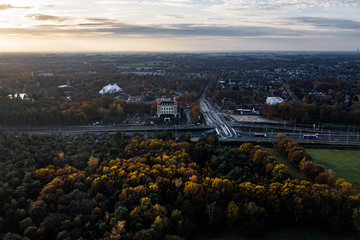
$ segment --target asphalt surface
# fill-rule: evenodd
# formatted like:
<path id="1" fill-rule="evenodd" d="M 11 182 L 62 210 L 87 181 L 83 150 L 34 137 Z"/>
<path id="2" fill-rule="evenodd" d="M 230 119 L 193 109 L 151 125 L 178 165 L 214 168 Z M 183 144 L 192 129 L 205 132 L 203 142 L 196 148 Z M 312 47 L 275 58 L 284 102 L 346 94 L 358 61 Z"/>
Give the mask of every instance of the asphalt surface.
<path id="1" fill-rule="evenodd" d="M 258 141 L 273 141 L 277 134 L 281 133 L 286 135 L 293 141 L 301 143 L 327 144 L 342 145 L 358 145 L 360 148 L 360 134 L 348 133 L 329 133 L 317 134 L 317 138 L 309 139 L 304 138 L 304 135 L 313 135 L 315 134 L 304 133 L 306 134 L 290 132 L 285 130 L 281 132 L 259 132 L 265 135 L 262 136 L 255 136 L 255 133 L 259 133 L 249 128 L 249 131 L 243 131 L 235 130 L 227 125 L 226 124 L 222 125 L 224 122 L 221 115 L 215 115 L 215 116 L 208 112 L 204 117 L 208 117 L 208 125 L 199 125 L 201 126 L 187 125 L 147 126 L 140 126 L 136 127 L 132 126 L 126 126 L 118 127 L 110 125 L 88 126 L 59 127 L 55 128 L 48 128 L 44 127 L 24 129 L 7 129 L 7 131 L 19 134 L 52 134 L 73 135 L 87 133 L 101 134 L 102 133 L 112 133 L 121 132 L 127 134 L 140 133 L 151 137 L 155 131 L 159 131 L 159 132 L 167 130 L 174 131 L 175 135 L 178 136 L 183 133 L 191 133 L 193 137 L 196 137 L 210 132 L 215 130 L 220 133 L 220 140 Z M 215 126 L 211 126 L 212 123 Z M 2 130 L 6 130 L 3 127 Z"/>
<path id="2" fill-rule="evenodd" d="M 207 100 L 206 100 L 205 96 L 206 88 L 200 99 L 200 108 L 208 126 L 214 127 L 218 135 L 222 138 L 233 138 L 237 137 L 237 134 L 235 130 L 227 123 L 225 121 L 221 113 L 218 113 L 212 104 Z"/>

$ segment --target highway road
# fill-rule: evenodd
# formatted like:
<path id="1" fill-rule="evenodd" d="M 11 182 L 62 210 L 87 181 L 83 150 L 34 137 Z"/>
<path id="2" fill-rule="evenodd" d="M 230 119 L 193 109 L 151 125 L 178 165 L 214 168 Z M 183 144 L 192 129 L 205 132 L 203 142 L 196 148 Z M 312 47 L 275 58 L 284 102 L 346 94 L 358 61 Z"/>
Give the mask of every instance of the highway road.
<path id="1" fill-rule="evenodd" d="M 344 134 L 317 134 L 318 138 L 308 139 L 304 138 L 304 136 L 309 134 L 303 134 L 287 132 L 283 132 L 288 138 L 295 142 L 302 143 L 334 144 L 345 145 L 360 145 L 360 138 L 359 134 L 348 134 L 350 135 Z M 244 132 L 238 131 L 237 135 L 239 136 L 235 139 L 253 141 L 269 141 L 269 142 L 273 141 L 278 133 L 266 133 L 266 137 L 255 137 L 255 132 Z"/>
<path id="2" fill-rule="evenodd" d="M 290 125 L 278 124 L 255 123 L 247 122 L 240 122 L 242 123 L 236 122 L 231 122 L 227 121 L 228 126 L 237 127 L 257 128 L 270 129 L 275 129 L 280 130 L 286 132 L 300 132 L 300 131 L 305 134 L 306 133 L 314 133 L 335 134 L 347 134 L 347 131 L 345 130 L 323 129 L 319 129 L 319 128 L 314 129 L 313 127 L 307 127 Z M 349 131 L 352 134 L 357 134 L 357 132 Z M 351 128 L 349 127 L 352 131 L 352 126 Z"/>
<path id="3" fill-rule="evenodd" d="M 260 132 L 266 134 L 266 137 L 255 137 L 255 133 L 260 133 L 250 129 L 249 127 L 249 131 L 239 131 L 227 126 L 226 124 L 222 125 L 224 122 L 220 115 L 213 115 L 208 112 L 206 115 L 210 124 L 206 127 L 203 125 L 198 126 L 186 125 L 152 126 L 125 127 L 125 126 L 120 127 L 109 125 L 89 126 L 57 127 L 55 128 L 43 127 L 28 129 L 5 129 L 7 131 L 19 134 L 25 133 L 28 134 L 52 134 L 73 135 L 87 133 L 101 134 L 102 133 L 112 133 L 121 132 L 127 134 L 140 133 L 148 136 L 152 136 L 156 130 L 160 132 L 167 130 L 174 131 L 175 135 L 178 136 L 183 133 L 191 133 L 193 137 L 197 137 L 204 133 L 209 132 L 216 127 L 221 136 L 221 140 L 259 141 L 267 141 L 272 142 L 278 133 L 279 132 Z M 293 142 L 306 143 L 349 145 L 358 145 L 360 148 L 360 134 L 339 134 L 335 133 L 319 134 L 317 139 L 304 139 L 304 135 L 308 135 L 308 133 L 304 134 L 285 131 L 280 133 L 287 135 Z M 215 127 L 211 127 L 212 123 Z"/>
<path id="4" fill-rule="evenodd" d="M 205 95 L 207 88 L 206 88 L 200 99 L 200 108 L 208 126 L 214 127 L 218 135 L 222 138 L 232 138 L 237 137 L 237 134 L 235 130 L 230 126 L 225 121 L 221 113 L 218 113 L 211 103 L 207 99 L 206 101 Z"/>

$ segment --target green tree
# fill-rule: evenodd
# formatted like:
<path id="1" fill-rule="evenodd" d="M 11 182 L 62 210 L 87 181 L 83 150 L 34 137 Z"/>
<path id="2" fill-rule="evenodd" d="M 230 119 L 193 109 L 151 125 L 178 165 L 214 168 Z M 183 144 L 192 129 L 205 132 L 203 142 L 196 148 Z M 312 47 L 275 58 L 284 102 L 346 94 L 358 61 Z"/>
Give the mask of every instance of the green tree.
<path id="1" fill-rule="evenodd" d="M 234 201 L 230 201 L 227 207 L 226 216 L 226 224 L 230 227 L 234 225 L 239 219 L 240 209 L 236 204 Z"/>
<path id="2" fill-rule="evenodd" d="M 119 221 L 124 220 L 124 218 L 126 214 L 128 211 L 128 209 L 126 207 L 120 206 L 115 210 L 114 214 L 115 218 Z"/>

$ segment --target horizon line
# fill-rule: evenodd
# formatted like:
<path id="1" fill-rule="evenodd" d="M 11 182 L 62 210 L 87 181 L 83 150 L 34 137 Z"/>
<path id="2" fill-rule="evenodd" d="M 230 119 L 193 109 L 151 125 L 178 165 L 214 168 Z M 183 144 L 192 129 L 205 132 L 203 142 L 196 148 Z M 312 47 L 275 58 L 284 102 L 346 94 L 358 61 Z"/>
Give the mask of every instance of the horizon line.
<path id="1" fill-rule="evenodd" d="M 107 53 L 105 54 L 114 53 L 129 53 L 133 54 L 144 53 L 160 53 L 164 54 L 169 53 L 167 54 L 186 53 L 196 53 L 200 54 L 211 53 L 288 53 L 286 52 L 293 53 L 360 53 L 359 49 L 354 50 L 175 50 L 171 51 L 167 50 L 162 51 L 160 50 L 155 51 L 151 50 L 148 51 L 144 50 L 139 51 L 127 50 L 120 50 L 122 51 L 117 50 L 111 51 L 113 50 L 105 51 L 107 50 L 99 51 L 0 51 L 0 54 L 98 54 Z"/>

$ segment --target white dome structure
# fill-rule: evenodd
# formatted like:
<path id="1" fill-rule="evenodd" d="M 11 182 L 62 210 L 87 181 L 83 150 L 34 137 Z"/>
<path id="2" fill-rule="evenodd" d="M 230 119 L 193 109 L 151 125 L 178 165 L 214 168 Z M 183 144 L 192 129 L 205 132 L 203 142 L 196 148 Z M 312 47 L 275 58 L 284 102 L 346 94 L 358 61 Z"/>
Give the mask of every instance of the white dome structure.
<path id="1" fill-rule="evenodd" d="M 99 94 L 103 95 L 106 94 L 112 94 L 114 93 L 123 91 L 122 88 L 120 88 L 116 83 L 112 83 L 110 84 L 106 85 L 108 86 L 103 87 L 101 91 L 99 91 Z"/>

